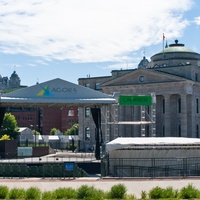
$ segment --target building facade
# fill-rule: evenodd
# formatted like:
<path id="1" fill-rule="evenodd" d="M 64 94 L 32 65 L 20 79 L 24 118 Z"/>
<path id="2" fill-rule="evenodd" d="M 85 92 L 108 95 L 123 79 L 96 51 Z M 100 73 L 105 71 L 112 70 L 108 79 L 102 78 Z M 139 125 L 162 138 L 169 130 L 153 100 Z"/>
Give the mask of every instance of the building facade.
<path id="1" fill-rule="evenodd" d="M 183 44 L 180 44 L 176 39 L 175 43 L 165 47 L 163 50 L 152 56 L 150 62 L 144 57 L 141 61 L 136 69 L 124 70 L 115 70 L 111 72 L 111 76 L 103 77 L 99 77 L 79 78 L 79 84 L 85 86 L 89 86 L 94 89 L 98 84 L 98 90 L 108 94 L 129 95 L 135 96 L 142 95 L 155 95 L 156 99 L 155 107 L 147 105 L 143 111 L 141 106 L 124 106 L 114 105 L 110 108 L 106 107 L 102 108 L 102 133 L 104 142 L 110 141 L 118 137 L 180 137 L 200 138 L 200 112 L 199 108 L 200 102 L 200 54 L 188 48 Z M 80 110 L 79 121 L 80 137 L 86 142 L 94 144 L 95 137 L 93 133 L 95 132 L 91 117 L 88 117 L 87 113 L 89 109 L 87 108 Z M 152 123 L 142 124 L 136 122 L 141 122 L 143 117 L 145 121 L 152 122 L 153 114 L 153 108 L 155 112 L 155 128 Z M 87 136 L 89 131 L 90 129 L 90 137 Z M 152 130 L 154 127 L 155 131 L 154 135 Z M 120 123 L 118 122 L 130 122 L 128 123 Z M 146 114 L 143 116 L 142 112 Z"/>

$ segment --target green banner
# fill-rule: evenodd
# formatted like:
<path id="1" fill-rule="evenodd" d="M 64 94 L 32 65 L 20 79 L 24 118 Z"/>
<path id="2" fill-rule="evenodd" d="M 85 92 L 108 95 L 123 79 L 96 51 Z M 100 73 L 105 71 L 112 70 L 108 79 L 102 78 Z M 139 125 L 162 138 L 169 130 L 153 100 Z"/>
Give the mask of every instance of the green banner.
<path id="1" fill-rule="evenodd" d="M 137 105 L 142 106 L 148 106 L 152 104 L 152 96 L 120 96 L 119 99 L 119 104 L 122 105 L 133 106 Z"/>

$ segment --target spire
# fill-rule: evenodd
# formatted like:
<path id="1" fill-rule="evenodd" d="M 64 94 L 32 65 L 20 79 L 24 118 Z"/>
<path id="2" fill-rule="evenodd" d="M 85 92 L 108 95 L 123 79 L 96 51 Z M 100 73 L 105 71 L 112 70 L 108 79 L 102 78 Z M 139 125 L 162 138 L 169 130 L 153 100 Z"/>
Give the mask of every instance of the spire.
<path id="1" fill-rule="evenodd" d="M 166 39 L 165 49 L 166 48 L 168 48 L 168 44 Z"/>

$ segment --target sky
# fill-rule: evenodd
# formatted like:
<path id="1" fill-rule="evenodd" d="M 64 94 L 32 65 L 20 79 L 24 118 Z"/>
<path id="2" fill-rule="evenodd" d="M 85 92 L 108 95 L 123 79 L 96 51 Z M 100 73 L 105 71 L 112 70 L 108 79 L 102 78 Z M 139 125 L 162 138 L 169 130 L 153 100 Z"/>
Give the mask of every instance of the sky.
<path id="1" fill-rule="evenodd" d="M 110 76 L 112 70 L 127 69 L 135 69 L 144 55 L 149 60 L 155 54 L 163 50 L 163 33 L 168 44 L 174 43 L 176 39 L 181 43 L 199 53 L 200 53 L 200 0 L 85 0 L 0 0 L 0 76 L 9 78 L 15 70 L 21 80 L 21 85 L 30 86 L 57 78 L 72 82 L 77 84 L 79 78 L 103 76 Z"/>

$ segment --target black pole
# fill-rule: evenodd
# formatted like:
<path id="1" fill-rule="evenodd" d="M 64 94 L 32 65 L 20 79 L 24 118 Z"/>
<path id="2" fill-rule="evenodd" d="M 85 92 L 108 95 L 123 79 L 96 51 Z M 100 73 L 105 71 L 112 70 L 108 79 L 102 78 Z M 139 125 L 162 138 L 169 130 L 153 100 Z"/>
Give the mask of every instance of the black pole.
<path id="1" fill-rule="evenodd" d="M 94 129 L 96 130 L 96 145 L 95 152 L 95 156 L 97 160 L 100 160 L 100 148 L 99 135 L 99 128 Z"/>

